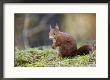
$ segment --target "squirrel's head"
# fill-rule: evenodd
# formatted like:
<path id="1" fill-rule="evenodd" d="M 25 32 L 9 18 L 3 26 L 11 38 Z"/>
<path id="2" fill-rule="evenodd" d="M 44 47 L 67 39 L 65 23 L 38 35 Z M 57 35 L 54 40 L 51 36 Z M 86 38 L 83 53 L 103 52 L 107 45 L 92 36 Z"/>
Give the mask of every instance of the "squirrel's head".
<path id="1" fill-rule="evenodd" d="M 56 24 L 55 28 L 52 28 L 50 24 L 50 26 L 49 39 L 55 39 L 59 32 L 60 32 L 59 29 L 58 25 Z"/>

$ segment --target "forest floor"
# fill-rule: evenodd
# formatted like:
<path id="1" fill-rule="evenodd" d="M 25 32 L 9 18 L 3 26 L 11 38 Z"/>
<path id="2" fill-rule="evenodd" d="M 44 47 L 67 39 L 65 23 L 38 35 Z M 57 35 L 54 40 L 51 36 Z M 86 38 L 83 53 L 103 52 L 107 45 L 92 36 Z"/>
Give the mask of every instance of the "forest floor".
<path id="1" fill-rule="evenodd" d="M 58 57 L 55 50 L 51 48 L 42 48 L 44 49 L 36 48 L 30 48 L 23 50 L 15 49 L 15 60 L 14 58 L 15 62 L 14 60 L 15 63 L 15 67 L 95 67 L 96 65 L 96 52 L 95 50 L 92 54 L 82 55 L 81 56 L 79 55 L 72 57 L 68 57 L 64 58 Z"/>

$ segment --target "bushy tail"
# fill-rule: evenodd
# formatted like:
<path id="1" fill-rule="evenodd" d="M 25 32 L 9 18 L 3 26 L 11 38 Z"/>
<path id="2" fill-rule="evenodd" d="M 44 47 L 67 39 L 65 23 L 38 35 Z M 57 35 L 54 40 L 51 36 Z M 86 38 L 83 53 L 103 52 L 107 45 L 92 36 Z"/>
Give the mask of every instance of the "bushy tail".
<path id="1" fill-rule="evenodd" d="M 96 46 L 94 41 L 94 43 L 90 45 L 84 45 L 80 47 L 77 51 L 78 56 L 79 55 L 82 55 L 92 53 L 96 50 Z"/>

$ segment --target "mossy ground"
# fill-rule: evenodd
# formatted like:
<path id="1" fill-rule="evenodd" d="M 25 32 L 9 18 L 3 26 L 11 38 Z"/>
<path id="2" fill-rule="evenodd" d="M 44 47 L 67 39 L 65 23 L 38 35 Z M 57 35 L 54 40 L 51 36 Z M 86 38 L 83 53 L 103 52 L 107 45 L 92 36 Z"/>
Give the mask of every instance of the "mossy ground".
<path id="1" fill-rule="evenodd" d="M 27 48 L 29 49 L 21 50 L 16 49 L 15 52 L 15 67 L 95 67 L 96 65 L 96 54 L 95 50 L 92 54 L 83 55 L 81 56 L 79 55 L 72 57 L 61 58 L 57 56 L 56 51 L 50 48 L 47 49 L 45 48 L 41 50 L 37 48 Z"/>

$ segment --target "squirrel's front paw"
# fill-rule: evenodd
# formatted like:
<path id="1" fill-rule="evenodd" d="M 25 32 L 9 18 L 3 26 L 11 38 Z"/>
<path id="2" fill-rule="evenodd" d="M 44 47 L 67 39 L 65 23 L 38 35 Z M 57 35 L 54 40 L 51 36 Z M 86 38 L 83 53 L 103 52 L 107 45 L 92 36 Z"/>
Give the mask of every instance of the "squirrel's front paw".
<path id="1" fill-rule="evenodd" d="M 56 46 L 52 45 L 52 48 L 55 49 L 55 47 Z"/>
<path id="2" fill-rule="evenodd" d="M 52 45 L 52 49 L 55 49 L 54 45 L 53 47 Z"/>

